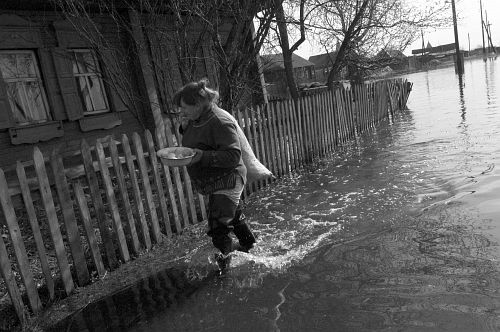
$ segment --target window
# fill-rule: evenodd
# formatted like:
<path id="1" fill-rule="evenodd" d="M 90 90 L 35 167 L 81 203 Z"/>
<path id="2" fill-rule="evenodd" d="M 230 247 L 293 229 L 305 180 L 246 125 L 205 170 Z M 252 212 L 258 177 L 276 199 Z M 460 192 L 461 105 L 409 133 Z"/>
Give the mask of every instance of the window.
<path id="1" fill-rule="evenodd" d="M 12 111 L 15 124 L 22 125 L 45 122 L 51 119 L 48 109 L 47 99 L 41 78 L 36 57 L 33 51 L 16 50 L 14 51 L 0 51 L 0 68 L 7 90 L 7 95 Z"/>
<path id="2" fill-rule="evenodd" d="M 84 115 L 91 115 L 103 113 L 111 111 L 106 96 L 102 79 L 101 71 L 97 60 L 93 52 L 87 49 L 74 49 L 70 51 L 72 59 L 73 71 L 78 89 L 79 95 L 84 107 Z"/>

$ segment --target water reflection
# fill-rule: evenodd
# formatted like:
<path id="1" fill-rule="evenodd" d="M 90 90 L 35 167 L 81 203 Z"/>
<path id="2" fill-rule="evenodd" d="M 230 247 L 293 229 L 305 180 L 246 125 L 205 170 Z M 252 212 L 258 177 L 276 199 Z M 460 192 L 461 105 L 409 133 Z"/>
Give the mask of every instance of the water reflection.
<path id="1" fill-rule="evenodd" d="M 127 329 L 160 313 L 164 312 L 168 309 L 173 310 L 184 302 L 187 297 L 198 289 L 211 282 L 217 275 L 215 270 L 205 272 L 205 277 L 198 279 L 189 278 L 187 266 L 181 266 L 176 268 L 163 271 L 146 279 L 142 279 L 138 283 L 102 300 L 92 304 L 73 315 L 68 319 L 53 327 L 50 331 L 107 331 L 123 329 Z"/>

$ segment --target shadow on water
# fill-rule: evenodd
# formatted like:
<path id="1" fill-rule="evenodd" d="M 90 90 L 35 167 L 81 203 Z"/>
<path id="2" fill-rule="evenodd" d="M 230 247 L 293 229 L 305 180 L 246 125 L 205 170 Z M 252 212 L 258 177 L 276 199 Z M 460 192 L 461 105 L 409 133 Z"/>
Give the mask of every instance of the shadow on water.
<path id="1" fill-rule="evenodd" d="M 135 284 L 99 301 L 90 304 L 82 310 L 75 313 L 47 331 L 110 331 L 125 330 L 135 325 L 139 322 L 144 321 L 167 310 L 172 310 L 182 305 L 186 298 L 201 288 L 219 278 L 219 273 L 215 270 L 198 271 L 198 277 L 193 278 L 185 271 L 189 271 L 188 266 L 180 266 L 175 268 L 164 270 L 150 277 L 140 280 Z"/>

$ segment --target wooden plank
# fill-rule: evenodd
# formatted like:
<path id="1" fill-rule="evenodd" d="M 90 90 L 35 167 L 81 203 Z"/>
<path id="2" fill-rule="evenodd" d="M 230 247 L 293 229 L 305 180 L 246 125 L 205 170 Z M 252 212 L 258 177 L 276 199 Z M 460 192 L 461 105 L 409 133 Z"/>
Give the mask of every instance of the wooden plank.
<path id="1" fill-rule="evenodd" d="M 243 115 L 242 117 L 244 125 L 244 132 L 247 139 L 252 150 L 256 156 L 257 158 L 256 150 L 256 146 L 254 137 L 252 134 L 251 127 L 254 127 L 252 126 L 247 107 L 243 107 Z M 247 185 L 250 189 L 251 193 L 256 191 L 258 187 L 258 183 L 247 183 Z"/>
<path id="2" fill-rule="evenodd" d="M 29 300 L 30 306 L 35 313 L 37 313 L 43 308 L 38 294 L 36 285 L 33 278 L 25 246 L 22 237 L 10 196 L 8 192 L 8 187 L 3 170 L 0 167 L 0 204 L 2 208 L 3 214 L 10 236 L 20 274 L 26 289 L 26 293 Z"/>
<path id="3" fill-rule="evenodd" d="M 136 171 L 128 137 L 124 133 L 121 140 L 123 151 L 124 152 L 129 176 L 130 178 L 136 211 L 136 218 L 139 222 L 143 243 L 146 248 L 149 249 L 151 248 L 151 241 L 146 219 L 145 214 L 142 198 L 137 178 Z"/>
<path id="4" fill-rule="evenodd" d="M 128 189 L 126 184 L 124 174 L 117 147 L 115 140 L 111 138 L 109 141 L 109 145 L 110 155 L 112 163 L 115 173 L 118 184 L 119 192 L 125 209 L 125 213 L 127 220 L 127 225 L 131 240 L 132 252 L 137 255 L 140 250 L 140 245 L 138 237 L 133 214 L 133 210 L 130 202 L 130 198 L 128 193 Z"/>
<path id="5" fill-rule="evenodd" d="M 108 265 L 112 270 L 118 267 L 118 263 L 112 238 L 108 225 L 103 202 L 100 190 L 96 173 L 93 166 L 93 159 L 91 153 L 90 147 L 87 142 L 83 139 L 81 143 L 81 154 L 93 204 L 101 237 L 105 251 Z"/>
<path id="6" fill-rule="evenodd" d="M 200 207 L 201 212 L 203 220 L 204 221 L 208 220 L 208 215 L 207 215 L 205 199 L 203 195 L 202 194 L 198 194 L 198 196 Z"/>
<path id="7" fill-rule="evenodd" d="M 110 173 L 106 162 L 106 158 L 105 154 L 104 149 L 100 141 L 97 141 L 95 145 L 100 169 L 101 178 L 104 184 L 105 192 L 112 218 L 113 223 L 113 227 L 116 237 L 116 241 L 118 245 L 120 256 L 123 262 L 127 262 L 130 260 L 130 256 L 127 245 L 119 210 L 114 191 L 114 187 L 112 183 Z"/>
<path id="8" fill-rule="evenodd" d="M 264 124 L 263 126 L 264 119 L 263 110 L 258 105 L 256 109 L 257 114 L 257 118 L 259 137 L 261 156 L 261 161 L 266 167 L 270 168 L 269 160 L 268 155 L 268 147 L 266 139 L 266 135 L 268 135 L 264 132 L 267 128 Z M 268 181 L 272 181 L 270 179 L 266 179 L 262 181 L 262 185 L 266 185 Z"/>
<path id="9" fill-rule="evenodd" d="M 83 189 L 79 181 L 73 182 L 73 187 L 76 200 L 79 209 L 80 215 L 91 254 L 94 263 L 99 276 L 104 277 L 106 273 L 102 260 L 100 251 L 94 229 L 92 225 L 91 220 L 90 214 L 83 190 Z"/>
<path id="10" fill-rule="evenodd" d="M 299 164 L 300 166 L 304 165 L 305 155 L 305 141 L 303 130 L 302 112 L 301 105 L 301 101 L 300 99 L 297 103 L 293 102 L 293 107 L 294 113 L 293 111 L 294 116 L 295 128 L 298 134 L 299 144 L 298 142 L 299 160 Z"/>
<path id="11" fill-rule="evenodd" d="M 256 115 L 257 108 L 255 107 L 251 109 L 250 108 L 249 114 L 251 126 L 251 132 L 253 140 L 254 153 L 255 153 L 257 159 L 262 163 L 262 155 L 260 138 L 258 134 L 257 127 L 257 113 Z M 256 184 L 256 188 L 257 190 L 262 187 L 262 181 L 258 181 Z"/>
<path id="12" fill-rule="evenodd" d="M 63 162 L 58 150 L 59 149 L 53 149 L 51 153 L 50 163 L 54 176 L 59 203 L 61 208 L 65 225 L 67 238 L 69 243 L 74 265 L 76 272 L 79 286 L 84 286 L 90 282 L 90 276 L 88 271 L 85 257 L 73 207 L 73 202 L 67 180 L 65 175 Z"/>
<path id="13" fill-rule="evenodd" d="M 36 214 L 33 202 L 24 167 L 20 161 L 17 161 L 16 170 L 24 203 L 30 224 L 41 265 L 49 295 L 50 300 L 54 300 L 54 283 L 48 261 L 46 252 Z"/>
<path id="14" fill-rule="evenodd" d="M 308 154 L 308 146 L 309 144 L 307 131 L 306 114 L 305 115 L 306 109 L 306 97 L 302 97 L 299 101 L 299 109 L 297 110 L 298 122 L 302 135 L 302 162 L 301 162 L 304 166 L 307 162 Z"/>
<path id="15" fill-rule="evenodd" d="M 162 241 L 156 207 L 153 196 L 152 191 L 151 185 L 149 179 L 148 168 L 146 162 L 144 158 L 144 153 L 141 139 L 138 133 L 134 132 L 132 135 L 133 144 L 141 176 L 143 187 L 145 194 L 146 198 L 146 202 L 151 219 L 153 238 L 155 242 L 159 243 Z"/>
<path id="16" fill-rule="evenodd" d="M 160 205 L 160 210 L 162 214 L 165 231 L 169 239 L 172 235 L 171 227 L 166 198 L 161 178 L 159 171 L 158 158 L 156 155 L 156 151 L 151 133 L 148 129 L 145 132 L 145 137 L 148 149 L 149 155 L 149 160 L 151 165 L 153 177 L 154 182 Z"/>
<path id="17" fill-rule="evenodd" d="M 326 148 L 327 153 L 330 153 L 333 149 L 332 133 L 331 122 L 330 124 L 332 110 L 330 98 L 329 99 L 330 94 L 330 90 L 326 90 L 328 91 L 325 91 L 323 96 L 325 108 L 325 126 L 327 133 L 326 131 L 327 150 Z"/>
<path id="18" fill-rule="evenodd" d="M 167 188 L 170 200 L 170 204 L 172 212 L 174 219 L 174 223 L 176 232 L 179 233 L 183 230 L 180 224 L 180 220 L 178 208 L 175 195 L 173 183 L 172 182 L 170 168 L 164 165 L 163 164 L 163 168 L 167 184 Z M 164 141 L 159 128 L 157 128 L 156 133 L 157 143 L 160 149 L 166 147 L 166 142 Z"/>
<path id="19" fill-rule="evenodd" d="M 331 131 L 332 151 L 336 151 L 338 145 L 337 138 L 337 129 L 335 123 L 336 114 L 337 110 L 334 98 L 334 91 L 329 89 L 328 94 L 328 98 L 330 106 L 330 114 L 329 119 Z"/>
<path id="20" fill-rule="evenodd" d="M 8 293 L 11 299 L 12 304 L 17 315 L 22 325 L 26 322 L 27 314 L 24 310 L 24 305 L 22 299 L 21 294 L 15 280 L 15 277 L 11 268 L 11 264 L 8 257 L 9 257 L 3 238 L 0 235 L 0 274 L 5 284 Z"/>
<path id="21" fill-rule="evenodd" d="M 338 90 L 337 92 L 338 96 L 337 100 L 339 113 L 338 111 L 339 118 L 338 116 L 338 126 L 339 142 L 341 146 L 345 143 L 345 138 L 346 134 L 345 127 L 345 117 L 347 106 L 347 91 L 343 90 Z"/>
<path id="22" fill-rule="evenodd" d="M 181 179 L 180 172 L 178 167 L 173 167 L 172 172 L 174 176 L 174 180 L 176 187 L 182 214 L 183 218 L 184 226 L 189 226 L 189 220 L 188 216 L 187 207 L 183 185 L 183 183 Z M 165 123 L 164 127 L 165 131 L 165 137 L 167 141 L 167 146 L 175 146 L 172 138 L 173 136 L 169 125 Z"/>
<path id="23" fill-rule="evenodd" d="M 289 106 L 291 105 L 289 100 L 284 102 L 284 111 L 283 113 L 285 134 L 287 138 L 286 142 L 288 143 L 289 162 L 290 166 L 290 171 L 294 171 L 297 168 L 296 163 L 296 156 L 294 151 L 295 143 L 294 134 L 291 128 L 293 109 Z"/>
<path id="24" fill-rule="evenodd" d="M 315 142 L 313 134 L 314 133 L 313 120 L 311 114 L 312 116 L 312 106 L 313 108 L 312 100 L 311 96 L 307 96 L 306 98 L 305 117 L 306 115 L 307 136 L 307 140 L 309 144 L 308 149 L 308 161 L 312 161 L 314 159 L 315 155 Z"/>
<path id="25" fill-rule="evenodd" d="M 271 121 L 273 132 L 273 137 L 274 137 L 273 141 L 275 145 L 276 153 L 276 161 L 278 168 L 280 176 L 285 176 L 285 168 L 283 164 L 283 158 L 282 137 L 279 132 L 278 115 L 278 107 L 279 101 L 272 104 L 271 113 L 271 117 L 272 121 Z"/>
<path id="26" fill-rule="evenodd" d="M 278 140 L 280 152 L 281 166 L 283 171 L 283 175 L 289 174 L 289 167 L 287 153 L 286 139 L 285 134 L 283 128 L 283 115 L 282 117 L 283 110 L 283 102 L 280 101 L 276 103 L 275 113 L 276 115 L 276 124 L 278 132 Z"/>
<path id="27" fill-rule="evenodd" d="M 327 152 L 328 144 L 328 133 L 326 125 L 326 106 L 324 96 L 324 94 L 318 94 L 318 100 L 320 112 L 319 113 L 320 119 L 319 117 L 321 131 L 320 136 L 321 136 L 322 148 L 322 152 L 323 156 L 326 156 Z"/>
<path id="28" fill-rule="evenodd" d="M 49 183 L 45 166 L 42 154 L 38 147 L 34 148 L 33 158 L 36 172 L 39 184 L 40 191 L 45 209 L 47 220 L 52 238 L 61 276 L 64 286 L 66 294 L 70 295 L 74 289 L 74 283 L 71 274 L 60 228 Z"/>
<path id="29" fill-rule="evenodd" d="M 196 208 L 194 200 L 194 196 L 192 184 L 186 166 L 181 167 L 183 178 L 183 182 L 185 185 L 185 190 L 182 194 L 184 197 L 184 193 L 187 193 L 188 203 L 192 221 L 193 224 L 197 222 L 197 217 Z M 170 125 L 165 124 L 165 128 L 166 136 L 167 141 L 170 146 L 174 146 L 174 143 L 172 139 L 173 136 Z M 186 216 L 186 224 L 187 226 L 188 220 Z"/>
<path id="30" fill-rule="evenodd" d="M 299 169 L 301 165 L 300 161 L 301 157 L 301 139 L 300 141 L 301 134 L 298 126 L 295 102 L 291 100 L 288 101 L 289 110 L 290 124 L 291 138 L 293 142 L 294 155 L 294 159 L 295 169 Z"/>

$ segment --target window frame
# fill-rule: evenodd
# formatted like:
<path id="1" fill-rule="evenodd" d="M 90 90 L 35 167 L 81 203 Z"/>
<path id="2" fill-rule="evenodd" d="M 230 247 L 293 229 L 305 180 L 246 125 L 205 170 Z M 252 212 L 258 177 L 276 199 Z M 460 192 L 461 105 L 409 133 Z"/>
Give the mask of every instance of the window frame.
<path id="1" fill-rule="evenodd" d="M 80 66 L 76 57 L 76 53 L 88 53 L 93 59 L 96 67 L 93 72 L 83 73 L 77 73 L 73 70 L 76 85 L 79 90 L 80 99 L 84 110 L 83 113 L 84 117 L 109 113 L 113 112 L 110 105 L 107 91 L 103 80 L 103 76 L 99 60 L 95 53 L 92 49 L 86 48 L 68 48 L 67 50 L 71 55 L 71 60 L 73 65 Z M 80 83 L 76 80 L 80 78 L 80 77 L 84 77 L 86 83 L 89 87 L 90 78 L 96 78 L 99 82 L 100 88 L 101 86 L 101 91 L 106 108 L 102 110 L 98 110 L 88 111 L 87 106 L 84 100 L 82 100 L 80 93 Z M 92 94 L 88 94 L 93 108 L 95 108 L 95 103 L 93 99 Z"/>
<path id="2" fill-rule="evenodd" d="M 34 70 L 36 77 L 34 78 L 27 77 L 25 78 L 5 78 L 2 73 L 2 78 L 7 87 L 9 83 L 28 82 L 37 82 L 40 90 L 43 106 L 45 109 L 43 110 L 46 116 L 46 119 L 23 122 L 18 122 L 14 115 L 15 112 L 13 108 L 11 111 L 12 112 L 13 126 L 18 127 L 47 123 L 55 120 L 51 110 L 50 106 L 48 102 L 47 93 L 42 75 L 42 72 L 40 66 L 41 64 L 37 54 L 36 50 L 19 48 L 21 49 L 0 49 L 0 54 L 12 54 L 16 55 L 21 54 L 31 54 L 34 62 Z M 23 84 L 23 92 L 24 98 L 29 99 L 27 94 L 26 89 Z M 33 114 L 32 110 L 30 109 L 30 114 Z M 16 58 L 16 68 L 17 66 L 17 56 Z M 10 96 L 9 99 L 10 104 Z"/>

